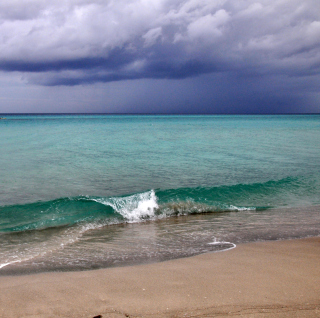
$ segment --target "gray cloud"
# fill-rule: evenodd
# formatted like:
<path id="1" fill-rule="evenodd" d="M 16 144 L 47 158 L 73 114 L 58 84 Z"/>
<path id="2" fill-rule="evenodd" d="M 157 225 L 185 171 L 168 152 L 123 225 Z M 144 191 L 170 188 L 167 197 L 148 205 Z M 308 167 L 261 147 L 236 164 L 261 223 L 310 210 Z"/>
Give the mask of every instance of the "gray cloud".
<path id="1" fill-rule="evenodd" d="M 290 76 L 305 76 L 319 73 L 320 63 L 320 4 L 318 0 L 308 0 L 303 2 L 294 0 L 253 1 L 207 0 L 156 0 L 142 1 L 134 0 L 102 1 L 17 1 L 2 1 L 0 5 L 0 69 L 7 72 L 14 71 L 23 72 L 28 81 L 43 85 L 75 85 L 83 83 L 106 82 L 130 79 L 153 78 L 185 78 L 215 72 L 233 71 L 239 74 L 286 74 Z"/>
<path id="2" fill-rule="evenodd" d="M 316 0 L 245 0 L 73 0 L 49 1 L 31 0 L 3 0 L 0 5 L 0 90 L 2 102 L 0 109 L 28 109 L 32 111 L 65 111 L 158 112 L 220 112 L 319 112 L 320 93 L 319 89 L 320 75 L 320 2 Z"/>

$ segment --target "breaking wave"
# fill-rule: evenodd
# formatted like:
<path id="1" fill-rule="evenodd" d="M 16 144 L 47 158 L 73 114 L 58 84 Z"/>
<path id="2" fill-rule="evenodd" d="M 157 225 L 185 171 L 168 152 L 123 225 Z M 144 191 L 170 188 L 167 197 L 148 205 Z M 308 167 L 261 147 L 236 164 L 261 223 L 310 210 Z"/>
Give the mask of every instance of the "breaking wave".
<path id="1" fill-rule="evenodd" d="M 15 232 L 35 230 L 42 230 L 47 228 L 80 225 L 87 229 L 118 223 L 138 222 L 176 216 L 201 213 L 240 212 L 246 210 L 263 210 L 268 208 L 286 206 L 292 203 L 299 206 L 299 200 L 305 204 L 306 196 L 309 196 L 309 201 L 318 204 L 311 195 L 318 198 L 317 191 L 318 186 L 308 182 L 303 178 L 288 178 L 275 181 L 269 181 L 264 183 L 246 184 L 239 184 L 228 186 L 221 186 L 206 188 L 184 188 L 161 190 L 152 190 L 125 196 L 110 197 L 81 196 L 70 198 L 61 198 L 50 201 L 0 207 L 0 232 Z"/>

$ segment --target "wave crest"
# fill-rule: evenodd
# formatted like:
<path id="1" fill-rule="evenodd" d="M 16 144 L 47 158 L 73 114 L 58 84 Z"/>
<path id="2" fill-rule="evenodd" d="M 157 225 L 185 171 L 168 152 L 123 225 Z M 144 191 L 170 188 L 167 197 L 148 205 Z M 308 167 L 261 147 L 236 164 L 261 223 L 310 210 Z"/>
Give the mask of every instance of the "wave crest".
<path id="1" fill-rule="evenodd" d="M 307 201 L 311 204 L 319 204 L 319 183 L 311 178 L 301 177 L 289 177 L 276 181 L 268 181 L 264 183 L 242 184 L 204 188 L 199 187 L 195 188 L 157 189 L 125 196 L 111 197 L 80 196 L 72 198 L 62 198 L 45 202 L 38 202 L 8 206 L 0 206 L 0 232 L 19 232 L 68 226 L 81 225 L 94 228 L 111 224 L 151 220 L 174 216 L 203 213 L 222 212 L 238 212 L 252 210 L 262 210 L 274 207 L 284 207 L 289 205 L 298 206 Z"/>
<path id="2" fill-rule="evenodd" d="M 100 198 L 94 200 L 104 205 L 109 206 L 113 208 L 115 212 L 119 213 L 125 220 L 131 222 L 135 222 L 144 219 L 155 218 L 155 213 L 159 207 L 157 202 L 157 198 L 154 189 L 143 193 L 140 193 L 125 197 L 113 197 L 105 199 Z"/>

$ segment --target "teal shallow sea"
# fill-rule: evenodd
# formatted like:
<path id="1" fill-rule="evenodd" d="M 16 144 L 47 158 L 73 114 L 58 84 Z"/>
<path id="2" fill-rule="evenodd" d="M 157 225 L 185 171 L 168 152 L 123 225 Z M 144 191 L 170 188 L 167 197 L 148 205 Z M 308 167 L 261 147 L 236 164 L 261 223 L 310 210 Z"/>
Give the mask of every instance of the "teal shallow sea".
<path id="1" fill-rule="evenodd" d="M 0 130 L 0 274 L 63 270 L 78 270 L 152 262 L 234 247 L 238 242 L 302 237 L 320 235 L 320 115 L 176 116 L 152 115 L 1 115 Z"/>

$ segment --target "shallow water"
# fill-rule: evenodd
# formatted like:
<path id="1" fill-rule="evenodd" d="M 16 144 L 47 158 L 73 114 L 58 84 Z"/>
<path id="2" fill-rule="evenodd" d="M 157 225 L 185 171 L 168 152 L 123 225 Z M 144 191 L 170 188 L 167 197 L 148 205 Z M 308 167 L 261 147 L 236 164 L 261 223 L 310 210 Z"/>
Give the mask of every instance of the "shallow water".
<path id="1" fill-rule="evenodd" d="M 239 243 L 269 240 L 289 239 L 320 235 L 320 206 L 304 208 L 296 208 L 274 209 L 263 211 L 252 211 L 209 213 L 167 218 L 155 221 L 147 221 L 136 223 L 126 223 L 111 225 L 84 231 L 79 235 L 80 228 L 47 229 L 40 231 L 6 233 L 2 240 L 7 242 L 6 259 L 12 251 L 11 261 L 18 260 L 25 260 L 2 268 L 1 275 L 12 274 L 31 273 L 45 271 L 61 271 L 84 270 L 155 262 L 195 255 L 203 253 L 230 249 Z M 3 244 L 2 251 L 6 248 Z"/>

